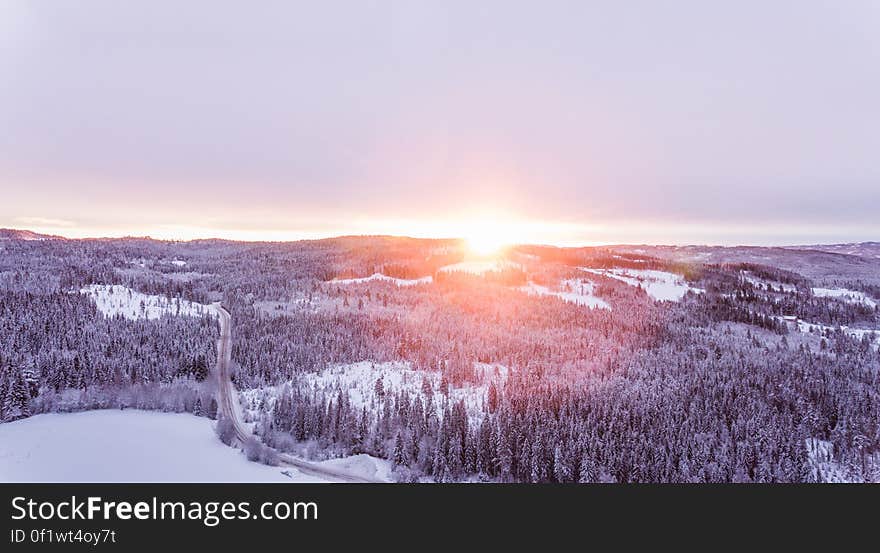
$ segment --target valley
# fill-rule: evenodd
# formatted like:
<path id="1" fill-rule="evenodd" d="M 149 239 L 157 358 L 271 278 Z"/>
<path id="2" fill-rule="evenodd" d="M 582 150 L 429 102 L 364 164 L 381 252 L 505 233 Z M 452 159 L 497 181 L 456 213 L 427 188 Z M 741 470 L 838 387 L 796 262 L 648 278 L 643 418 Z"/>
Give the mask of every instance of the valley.
<path id="1" fill-rule="evenodd" d="M 149 415 L 172 428 L 198 428 L 216 456 L 259 468 L 229 471 L 132 473 L 135 479 L 264 480 L 372 482 L 732 482 L 877 481 L 880 476 L 880 264 L 870 244 L 796 248 L 686 246 L 512 247 L 478 256 L 459 240 L 352 237 L 295 242 L 161 241 L 144 238 L 74 240 L 10 230 L 0 232 L 0 460 L 0 480 L 29 478 L 20 459 L 43 455 L 19 428 L 44 428 L 76 419 L 100 432 L 106 423 L 124 435 L 129 413 L 132 433 L 140 433 L 138 419 Z M 162 433 L 149 435 L 150 447 L 177 449 L 183 445 L 155 445 Z M 72 474 L 46 469 L 49 480 Z"/>

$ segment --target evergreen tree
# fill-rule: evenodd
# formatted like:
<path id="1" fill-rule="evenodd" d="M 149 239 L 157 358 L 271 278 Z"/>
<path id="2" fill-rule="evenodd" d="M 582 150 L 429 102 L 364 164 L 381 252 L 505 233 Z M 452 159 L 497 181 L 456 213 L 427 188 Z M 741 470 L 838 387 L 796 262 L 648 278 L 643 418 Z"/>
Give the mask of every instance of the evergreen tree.
<path id="1" fill-rule="evenodd" d="M 595 468 L 591 458 L 585 453 L 581 459 L 578 483 L 595 483 L 597 477 Z"/>
<path id="2" fill-rule="evenodd" d="M 408 465 L 409 461 L 403 436 L 399 431 L 396 436 L 393 452 L 392 459 L 395 466 L 404 466 Z"/>
<path id="3" fill-rule="evenodd" d="M 204 356 L 200 355 L 195 361 L 193 369 L 193 375 L 196 381 L 200 382 L 204 381 L 207 377 L 209 372 L 206 361 Z"/>
<path id="4" fill-rule="evenodd" d="M 416 432 L 411 432 L 410 435 L 410 442 L 409 446 L 408 457 L 412 464 L 416 464 L 419 460 L 419 456 L 421 451 L 420 440 Z"/>
<path id="5" fill-rule="evenodd" d="M 498 403 L 498 391 L 494 381 L 492 381 L 489 385 L 487 402 L 488 408 L 489 413 L 495 413 L 497 409 Z"/>
<path id="6" fill-rule="evenodd" d="M 432 472 L 435 482 L 441 483 L 447 481 L 448 473 L 446 456 L 439 444 L 434 451 L 432 467 Z"/>
<path id="7" fill-rule="evenodd" d="M 21 373 L 19 373 L 9 379 L 7 384 L 3 407 L 4 421 L 12 421 L 31 416 L 29 407 L 30 397 L 27 385 Z"/>
<path id="8" fill-rule="evenodd" d="M 39 377 L 33 365 L 22 369 L 22 376 L 28 390 L 28 394 L 30 398 L 36 398 L 39 394 Z"/>
<path id="9" fill-rule="evenodd" d="M 216 399 L 212 397 L 207 410 L 207 416 L 209 419 L 216 420 L 218 415 L 218 405 Z"/>
<path id="10" fill-rule="evenodd" d="M 8 379 L 5 374 L 4 371 L 0 370 L 0 422 L 6 422 L 6 413 L 7 407 L 9 386 Z"/>
<path id="11" fill-rule="evenodd" d="M 571 471 L 567 464 L 563 454 L 562 449 L 559 445 L 557 445 L 554 452 L 554 477 L 557 482 L 564 483 L 571 481 Z"/>

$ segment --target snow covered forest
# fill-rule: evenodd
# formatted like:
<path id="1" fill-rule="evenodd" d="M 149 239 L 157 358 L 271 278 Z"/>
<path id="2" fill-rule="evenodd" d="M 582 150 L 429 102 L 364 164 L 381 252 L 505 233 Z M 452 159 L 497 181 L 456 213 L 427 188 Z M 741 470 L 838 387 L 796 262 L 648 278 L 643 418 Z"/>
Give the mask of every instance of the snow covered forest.
<path id="1" fill-rule="evenodd" d="M 832 252 L 774 248 L 692 250 L 655 247 L 587 248 L 515 247 L 496 260 L 471 260 L 459 241 L 376 237 L 354 237 L 290 243 L 246 243 L 212 240 L 169 242 L 138 238 L 86 240 L 12 238 L 0 240 L 0 421 L 9 422 L 39 413 L 132 408 L 216 416 L 217 301 L 231 313 L 233 381 L 256 438 L 274 450 L 316 460 L 364 453 L 390 460 L 398 481 L 579 482 L 880 482 L 880 258 Z"/>

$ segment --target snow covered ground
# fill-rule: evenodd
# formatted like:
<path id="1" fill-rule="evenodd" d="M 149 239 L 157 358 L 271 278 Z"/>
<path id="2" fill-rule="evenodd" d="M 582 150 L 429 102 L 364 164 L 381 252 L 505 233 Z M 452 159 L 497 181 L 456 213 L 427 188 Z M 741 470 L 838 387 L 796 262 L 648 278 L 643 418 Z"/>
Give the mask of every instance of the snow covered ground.
<path id="1" fill-rule="evenodd" d="M 465 261 L 441 267 L 439 271 L 452 272 L 462 272 L 476 274 L 480 274 L 488 272 L 498 272 L 510 269 L 521 269 L 522 265 L 506 260 L 494 259 L 488 260 L 477 260 Z"/>
<path id="2" fill-rule="evenodd" d="M 359 454 L 346 457 L 332 459 L 320 462 L 314 463 L 316 465 L 331 468 L 342 471 L 346 473 L 362 476 L 370 480 L 375 480 L 390 483 L 395 481 L 392 471 L 392 464 L 388 461 L 365 454 Z"/>
<path id="3" fill-rule="evenodd" d="M 610 309 L 610 305 L 594 294 L 595 286 L 592 282 L 575 279 L 566 279 L 561 282 L 559 286 L 559 290 L 554 290 L 530 281 L 528 284 L 519 288 L 522 291 L 530 295 L 543 296 L 554 296 L 559 298 L 566 302 L 586 306 L 593 308 Z"/>
<path id="4" fill-rule="evenodd" d="M 834 445 L 829 441 L 808 438 L 805 442 L 810 468 L 819 482 L 834 483 L 852 483 L 879 482 L 880 473 L 877 469 L 880 456 L 876 455 L 865 461 L 869 469 L 867 478 L 855 467 L 848 467 L 834 460 Z"/>
<path id="5" fill-rule="evenodd" d="M 433 280 L 432 276 L 428 276 L 416 279 L 403 279 L 390 277 L 380 273 L 375 273 L 368 277 L 345 279 L 335 279 L 329 282 L 332 284 L 353 284 L 364 283 L 374 281 L 385 281 L 393 283 L 398 286 L 411 286 L 421 284 L 430 284 Z"/>
<path id="6" fill-rule="evenodd" d="M 619 280 L 633 286 L 641 286 L 649 296 L 658 301 L 679 301 L 690 291 L 703 294 L 704 290 L 689 286 L 681 275 L 663 271 L 653 270 L 613 269 L 598 269 L 581 267 L 581 270 L 597 275 L 601 275 Z"/>
<path id="7" fill-rule="evenodd" d="M 441 378 L 439 373 L 413 370 L 408 363 L 402 362 L 377 363 L 365 361 L 352 364 L 332 366 L 318 373 L 306 374 L 301 389 L 323 391 L 331 400 L 339 390 L 348 395 L 351 405 L 358 410 L 365 407 L 372 412 L 382 404 L 376 394 L 376 381 L 381 378 L 385 394 L 395 394 L 406 390 L 411 398 L 421 397 L 424 402 L 423 379 L 431 388 L 437 415 L 441 415 L 446 398 L 441 391 Z M 474 368 L 484 375 L 484 382 L 481 386 L 449 387 L 449 400 L 453 403 L 464 400 L 469 416 L 474 419 L 482 419 L 484 402 L 488 392 L 489 382 L 495 381 L 501 384 L 508 374 L 507 368 L 501 365 L 477 363 Z M 270 408 L 289 383 L 278 386 L 240 391 L 242 407 L 246 410 L 246 420 L 253 418 L 259 406 L 264 405 Z"/>
<path id="8" fill-rule="evenodd" d="M 856 339 L 861 340 L 867 337 L 872 340 L 874 347 L 880 349 L 880 330 L 857 328 L 851 328 L 845 325 L 840 325 L 839 330 Z M 796 319 L 795 324 L 799 332 L 819 334 L 823 336 L 830 335 L 838 330 L 838 327 L 834 327 L 826 325 L 805 321 L 801 319 Z M 776 319 L 789 323 L 784 318 L 776 317 Z"/>
<path id="9" fill-rule="evenodd" d="M 835 298 L 849 303 L 862 304 L 872 308 L 877 308 L 877 302 L 863 292 L 851 290 L 843 288 L 812 288 L 813 295 L 819 297 Z"/>
<path id="10" fill-rule="evenodd" d="M 214 421 L 188 414 L 167 413 L 127 409 L 39 415 L 9 423 L 0 424 L 0 482 L 245 482 L 324 483 L 333 481 L 302 473 L 291 466 L 271 467 L 247 460 L 243 453 L 220 442 L 213 429 Z M 339 469 L 375 480 L 394 482 L 390 462 L 367 455 L 355 455 L 311 464 Z"/>
<path id="11" fill-rule="evenodd" d="M 748 273 L 742 273 L 745 280 L 757 288 L 763 290 L 767 290 L 771 287 L 775 290 L 781 291 L 789 293 L 793 293 L 797 291 L 796 285 L 758 278 Z"/>
<path id="12" fill-rule="evenodd" d="M 129 410 L 92 411 L 64 414 L 46 414 L 0 425 L 0 482 L 324 482 L 319 478 L 305 475 L 290 467 L 271 467 L 248 461 L 242 453 L 221 443 L 213 431 L 213 421 L 193 415 Z"/>
<path id="13" fill-rule="evenodd" d="M 866 336 L 873 337 L 873 342 L 875 347 L 880 348 L 880 331 L 871 329 L 851 328 L 845 325 L 838 327 L 846 334 L 856 339 L 861 340 Z M 834 327 L 808 322 L 798 319 L 797 323 L 799 332 L 817 332 L 821 334 L 828 334 L 838 330 Z"/>
<path id="14" fill-rule="evenodd" d="M 164 296 L 144 294 L 120 285 L 112 285 L 92 284 L 81 289 L 80 293 L 85 294 L 92 298 L 99 310 L 107 317 L 113 317 L 120 315 L 126 319 L 135 320 L 144 318 L 149 319 L 157 319 L 164 315 L 181 315 L 194 316 L 215 315 L 214 307 L 178 298 L 169 298 Z"/>

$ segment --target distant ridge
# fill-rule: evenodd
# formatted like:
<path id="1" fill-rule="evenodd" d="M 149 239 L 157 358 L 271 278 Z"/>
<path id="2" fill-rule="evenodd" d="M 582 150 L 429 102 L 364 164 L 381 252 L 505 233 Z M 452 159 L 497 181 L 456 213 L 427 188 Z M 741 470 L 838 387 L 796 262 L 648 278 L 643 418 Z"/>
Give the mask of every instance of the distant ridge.
<path id="1" fill-rule="evenodd" d="M 797 246 L 790 247 L 789 249 L 812 250 L 847 255 L 852 255 L 860 257 L 869 258 L 880 259 L 880 242 L 874 241 L 868 241 L 866 242 L 831 244 L 821 245 L 822 244 Z"/>
<path id="2" fill-rule="evenodd" d="M 0 240 L 16 240 L 31 241 L 54 240 L 67 240 L 64 237 L 56 235 L 50 235 L 37 233 L 29 230 L 21 229 L 16 229 L 2 228 L 0 231 Z"/>

